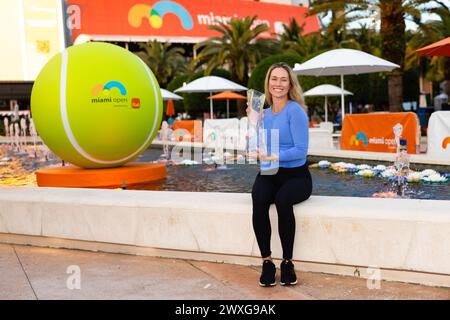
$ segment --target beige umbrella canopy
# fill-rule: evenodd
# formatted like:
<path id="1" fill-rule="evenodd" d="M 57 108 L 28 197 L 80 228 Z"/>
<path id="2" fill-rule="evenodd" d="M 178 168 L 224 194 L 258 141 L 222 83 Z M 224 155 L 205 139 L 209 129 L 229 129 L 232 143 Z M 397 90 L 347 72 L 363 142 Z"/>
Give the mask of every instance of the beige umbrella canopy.
<path id="1" fill-rule="evenodd" d="M 342 89 L 336 86 L 328 84 L 324 84 L 315 87 L 309 90 L 304 93 L 304 96 L 324 96 L 325 98 L 325 102 L 324 106 L 325 112 L 325 122 L 329 121 L 328 120 L 328 114 L 327 97 L 330 96 L 341 96 L 342 92 L 345 95 L 352 95 L 354 94 L 346 90 L 342 90 Z"/>
<path id="2" fill-rule="evenodd" d="M 215 76 L 206 76 L 197 79 L 173 91 L 176 92 L 186 93 L 205 92 L 209 92 L 211 97 L 213 92 L 226 91 L 224 90 L 235 91 L 242 91 L 247 90 L 247 88 L 234 82 L 224 78 Z M 210 115 L 212 120 L 213 112 L 213 101 L 214 100 L 210 99 Z"/>
<path id="3" fill-rule="evenodd" d="M 399 65 L 393 63 L 362 51 L 351 49 L 335 49 L 323 53 L 301 64 L 295 64 L 294 70 L 297 74 L 313 76 L 332 76 L 339 75 L 341 78 L 341 97 L 342 119 L 343 121 L 345 115 L 344 84 L 344 75 L 359 74 L 382 72 L 388 72 L 400 67 Z"/>
<path id="4" fill-rule="evenodd" d="M 183 97 L 182 97 L 171 92 L 165 89 L 161 88 L 160 90 L 161 92 L 162 98 L 164 101 L 171 100 L 183 100 Z"/>

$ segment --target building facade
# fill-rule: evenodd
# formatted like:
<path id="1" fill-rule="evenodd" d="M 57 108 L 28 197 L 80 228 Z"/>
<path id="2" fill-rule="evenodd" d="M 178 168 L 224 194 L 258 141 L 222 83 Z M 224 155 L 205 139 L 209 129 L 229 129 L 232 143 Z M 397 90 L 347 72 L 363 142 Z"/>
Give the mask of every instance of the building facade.
<path id="1" fill-rule="evenodd" d="M 135 42 L 146 42 L 150 40 L 187 44 L 193 44 L 219 34 L 208 27 L 231 19 L 257 16 L 255 24 L 266 23 L 269 27 L 270 31 L 262 36 L 273 37 L 283 31 L 283 25 L 293 18 L 300 24 L 305 24 L 304 33 L 319 31 L 320 26 L 316 16 L 307 16 L 309 0 L 265 0 L 261 1 L 243 0 L 174 0 L 168 1 L 150 0 L 124 0 L 118 1 L 98 0 L 2 0 L 0 3 L 0 26 L 3 31 L 0 35 L 0 42 L 7 44 L 6 50 L 0 51 L 0 110 L 10 110 L 17 102 L 21 109 L 28 109 L 32 85 L 40 71 L 52 56 L 71 45 L 88 41 Z"/>

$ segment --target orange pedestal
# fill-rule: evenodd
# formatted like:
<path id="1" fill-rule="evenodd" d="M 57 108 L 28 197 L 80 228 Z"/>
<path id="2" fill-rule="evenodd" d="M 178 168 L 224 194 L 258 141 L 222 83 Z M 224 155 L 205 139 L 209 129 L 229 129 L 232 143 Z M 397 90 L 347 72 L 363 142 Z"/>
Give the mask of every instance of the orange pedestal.
<path id="1" fill-rule="evenodd" d="M 125 183 L 125 186 L 148 183 L 160 180 L 166 178 L 166 168 L 165 164 L 129 163 L 121 167 L 101 169 L 85 169 L 74 166 L 66 166 L 47 168 L 36 171 L 37 184 L 41 187 L 63 187 L 86 188 L 121 188 Z"/>

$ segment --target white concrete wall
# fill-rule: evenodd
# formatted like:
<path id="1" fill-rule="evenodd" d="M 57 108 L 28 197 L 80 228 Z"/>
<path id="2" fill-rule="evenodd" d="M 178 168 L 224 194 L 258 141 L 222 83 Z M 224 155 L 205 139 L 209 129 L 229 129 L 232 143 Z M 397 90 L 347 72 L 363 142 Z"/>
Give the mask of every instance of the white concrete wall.
<path id="1" fill-rule="evenodd" d="M 0 233 L 5 234 L 58 238 L 162 249 L 190 251 L 194 253 L 223 254 L 235 256 L 237 261 L 243 257 L 259 257 L 259 252 L 253 232 L 251 218 L 251 194 L 146 191 L 46 188 L 0 187 Z M 422 280 L 418 282 L 450 287 L 450 201 L 332 197 L 315 196 L 295 208 L 297 228 L 293 259 L 304 263 L 343 266 L 378 267 L 399 275 L 403 271 L 436 275 L 445 280 L 438 283 Z M 277 221 L 275 207 L 271 206 L 273 255 L 276 259 L 282 256 L 276 225 Z M 405 276 L 391 276 L 390 280 L 404 281 Z"/>

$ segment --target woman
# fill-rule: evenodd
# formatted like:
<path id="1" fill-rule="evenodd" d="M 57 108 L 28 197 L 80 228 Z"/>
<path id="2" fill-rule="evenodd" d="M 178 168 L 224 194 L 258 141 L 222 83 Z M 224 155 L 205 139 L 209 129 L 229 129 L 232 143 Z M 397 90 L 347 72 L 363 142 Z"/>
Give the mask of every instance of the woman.
<path id="1" fill-rule="evenodd" d="M 312 179 L 306 163 L 308 144 L 308 118 L 304 109 L 305 105 L 302 90 L 296 77 L 291 68 L 285 63 L 278 63 L 270 66 L 265 79 L 265 96 L 271 107 L 265 110 L 263 121 L 266 132 L 267 155 L 260 154 L 261 169 L 256 178 L 252 190 L 253 212 L 253 227 L 263 261 L 260 286 L 272 286 L 276 285 L 275 277 L 276 269 L 271 257 L 270 241 L 271 237 L 271 228 L 269 216 L 270 204 L 275 203 L 278 215 L 278 229 L 283 251 L 283 260 L 280 266 L 281 274 L 280 285 L 295 285 L 297 280 L 292 261 L 293 247 L 295 232 L 295 219 L 293 209 L 293 205 L 304 201 L 310 197 L 312 190 Z"/>

